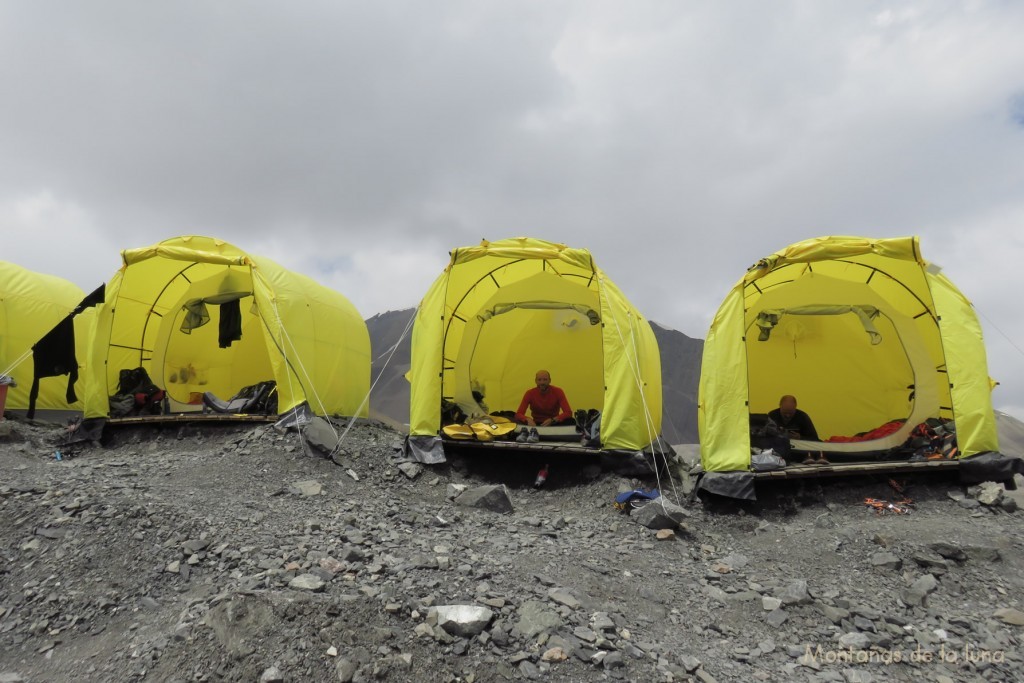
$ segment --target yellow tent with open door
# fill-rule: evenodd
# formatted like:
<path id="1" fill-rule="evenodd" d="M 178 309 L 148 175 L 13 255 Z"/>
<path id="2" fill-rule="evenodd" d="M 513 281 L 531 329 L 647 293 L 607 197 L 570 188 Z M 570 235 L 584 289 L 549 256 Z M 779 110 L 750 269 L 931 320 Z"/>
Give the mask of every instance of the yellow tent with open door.
<path id="1" fill-rule="evenodd" d="M 123 266 L 107 284 L 105 303 L 98 307 L 86 397 L 86 418 L 107 416 L 109 397 L 117 391 L 120 370 L 144 367 L 155 384 L 167 391 L 172 412 L 200 409 L 202 392 L 211 392 L 221 398 L 228 398 L 244 387 L 272 379 L 277 382 L 279 411 L 283 413 L 305 401 L 316 414 L 365 415 L 370 371 L 369 337 L 363 318 L 345 297 L 266 258 L 250 255 L 230 244 L 210 237 L 188 236 L 169 239 L 149 247 L 122 251 Z M 240 338 L 226 340 L 220 330 L 221 313 L 235 317 Z"/>
<path id="2" fill-rule="evenodd" d="M 514 238 L 452 250 L 449 265 L 428 291 L 418 309 L 412 335 L 410 441 L 435 439 L 440 431 L 442 402 L 457 404 L 468 416 L 497 411 L 514 411 L 540 368 L 551 372 L 552 383 L 563 388 L 573 409 L 594 409 L 602 411 L 600 437 L 603 449 L 637 451 L 650 445 L 660 433 L 662 408 L 660 357 L 657 343 L 649 323 L 594 263 L 589 251 L 535 239 Z"/>
<path id="3" fill-rule="evenodd" d="M 801 444 L 809 448 L 841 451 L 880 450 L 901 445 L 914 426 L 930 418 L 955 419 L 960 457 L 999 450 L 981 327 L 970 303 L 936 265 L 923 260 L 916 237 L 871 240 L 857 237 L 826 237 L 799 242 L 756 263 L 728 294 L 714 318 L 704 346 L 699 395 L 699 425 L 703 468 L 708 472 L 747 471 L 751 463 L 750 415 L 776 409 L 781 395 L 794 395 L 812 418 L 821 438 L 858 435 L 893 421 L 905 420 L 903 427 L 883 439 L 855 444 Z"/>
<path id="4" fill-rule="evenodd" d="M 31 352 L 32 346 L 72 312 L 85 296 L 82 290 L 74 284 L 60 277 L 37 273 L 8 262 L 0 261 L 0 374 L 15 364 L 10 374 L 17 382 L 17 386 L 9 388 L 6 401 L 6 409 L 21 410 L 28 408 L 34 369 Z M 69 404 L 66 400 L 68 376 L 41 378 L 36 407 L 39 411 L 82 411 L 82 400 Z M 77 386 L 79 398 L 81 394 L 82 378 L 92 318 L 90 310 L 75 318 L 75 347 L 80 369 L 80 380 Z"/>

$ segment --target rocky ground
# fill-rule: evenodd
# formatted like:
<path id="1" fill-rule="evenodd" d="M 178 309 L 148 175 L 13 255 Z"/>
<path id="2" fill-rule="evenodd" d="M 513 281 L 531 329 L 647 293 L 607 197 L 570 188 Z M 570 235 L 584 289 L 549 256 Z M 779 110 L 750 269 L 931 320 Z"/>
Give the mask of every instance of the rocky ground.
<path id="1" fill-rule="evenodd" d="M 611 505 L 617 491 L 641 484 L 581 461 L 555 462 L 545 488 L 531 488 L 538 461 L 466 457 L 436 469 L 398 463 L 400 435 L 376 423 L 360 423 L 348 434 L 340 464 L 306 450 L 295 434 L 278 434 L 268 425 L 133 427 L 110 432 L 108 444 L 54 457 L 60 430 L 15 421 L 0 445 L 0 681 L 506 681 L 1024 681 L 1024 533 L 1012 498 L 995 489 L 965 489 L 949 479 L 907 480 L 907 492 L 917 503 L 910 515 L 876 514 L 863 498 L 899 498 L 886 479 L 775 486 L 750 505 L 687 503 L 673 533 L 646 528 Z"/>

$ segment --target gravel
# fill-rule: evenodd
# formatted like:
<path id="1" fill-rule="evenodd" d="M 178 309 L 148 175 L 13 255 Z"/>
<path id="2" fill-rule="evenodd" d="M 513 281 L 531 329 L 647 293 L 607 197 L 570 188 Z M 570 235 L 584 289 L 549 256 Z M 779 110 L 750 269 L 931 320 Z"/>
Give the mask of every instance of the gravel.
<path id="1" fill-rule="evenodd" d="M 886 480 L 775 486 L 757 505 L 683 500 L 652 527 L 676 527 L 671 543 L 612 506 L 615 492 L 658 483 L 623 479 L 586 461 L 553 461 L 545 488 L 531 488 L 541 462 L 502 455 L 502 463 L 470 455 L 440 467 L 410 467 L 400 459 L 400 435 L 376 422 L 360 422 L 349 432 L 338 464 L 266 425 L 124 427 L 108 431 L 105 446 L 81 447 L 54 460 L 60 429 L 13 420 L 0 451 L 0 681 L 491 681 L 518 680 L 570 681 L 1014 681 L 1024 679 L 1024 535 L 1010 493 L 934 479 L 908 482 L 917 507 L 910 515 L 878 515 L 862 504 L 865 497 L 891 497 Z"/>

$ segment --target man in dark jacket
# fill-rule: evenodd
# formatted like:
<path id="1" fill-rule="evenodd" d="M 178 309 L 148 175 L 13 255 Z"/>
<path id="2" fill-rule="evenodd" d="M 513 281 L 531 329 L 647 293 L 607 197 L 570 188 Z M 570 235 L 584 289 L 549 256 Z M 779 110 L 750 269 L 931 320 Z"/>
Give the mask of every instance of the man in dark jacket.
<path id="1" fill-rule="evenodd" d="M 820 440 L 810 416 L 805 412 L 797 408 L 797 399 L 791 395 L 785 395 L 780 398 L 779 408 L 770 411 L 768 415 L 779 427 L 781 431 L 791 439 L 814 441 Z M 828 464 L 823 454 L 819 453 L 816 460 L 811 454 L 805 459 L 804 464 Z"/>

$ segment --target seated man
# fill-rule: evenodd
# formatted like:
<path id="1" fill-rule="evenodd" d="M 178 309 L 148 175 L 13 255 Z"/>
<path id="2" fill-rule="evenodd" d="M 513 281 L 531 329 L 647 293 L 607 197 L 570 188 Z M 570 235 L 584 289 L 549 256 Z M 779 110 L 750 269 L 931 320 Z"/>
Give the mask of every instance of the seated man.
<path id="1" fill-rule="evenodd" d="M 779 408 L 768 412 L 769 417 L 776 423 L 785 435 L 792 439 L 815 441 L 820 440 L 811 419 L 807 413 L 797 408 L 797 399 L 791 395 L 785 395 L 780 398 Z M 819 453 L 816 459 L 809 454 L 803 464 L 828 464 L 823 453 Z"/>
<path id="2" fill-rule="evenodd" d="M 515 416 L 516 422 L 532 427 L 524 440 L 535 442 L 539 441 L 539 435 L 536 430 L 535 426 L 548 426 L 566 424 L 574 424 L 572 412 L 564 392 L 559 387 L 551 385 L 550 373 L 545 370 L 539 370 L 535 377 L 536 387 L 526 391 Z M 528 408 L 530 412 L 530 417 L 526 413 Z M 520 434 L 526 434 L 525 430 Z"/>

